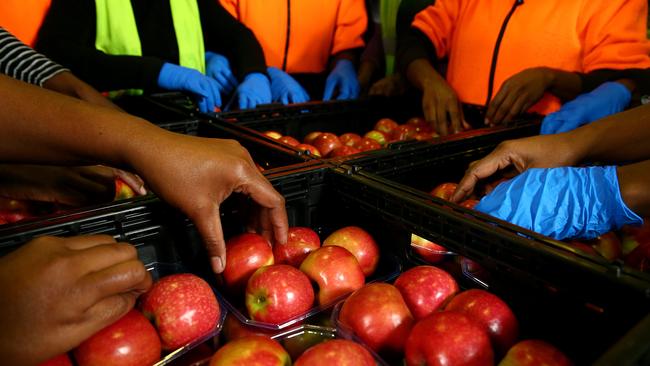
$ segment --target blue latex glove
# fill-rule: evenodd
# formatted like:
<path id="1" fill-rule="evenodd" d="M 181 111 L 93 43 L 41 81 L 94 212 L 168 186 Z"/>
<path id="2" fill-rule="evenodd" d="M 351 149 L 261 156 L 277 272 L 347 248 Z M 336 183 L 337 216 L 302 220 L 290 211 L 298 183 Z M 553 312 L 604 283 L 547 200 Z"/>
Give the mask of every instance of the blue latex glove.
<path id="1" fill-rule="evenodd" d="M 272 100 L 275 102 L 280 102 L 286 105 L 292 103 L 303 103 L 309 101 L 309 95 L 295 79 L 285 72 L 275 67 L 269 67 L 267 70 L 271 80 L 271 86 Z"/>
<path id="2" fill-rule="evenodd" d="M 348 60 L 343 59 L 338 61 L 336 65 L 329 75 L 326 80 L 323 98 L 324 101 L 331 100 L 335 90 L 338 90 L 337 100 L 353 99 L 358 97 L 360 92 L 360 86 L 354 66 L 352 62 Z"/>
<path id="3" fill-rule="evenodd" d="M 238 83 L 230 68 L 228 59 L 224 56 L 209 51 L 205 53 L 206 71 L 206 75 L 216 80 L 220 87 L 220 91 L 224 94 L 229 94 L 237 87 Z"/>
<path id="4" fill-rule="evenodd" d="M 476 210 L 559 240 L 570 238 L 582 238 L 591 239 L 627 224 L 642 224 L 643 220 L 626 206 L 621 197 L 615 166 L 589 167 L 584 168 L 566 167 L 546 169 L 530 169 L 510 180 L 499 185 L 476 205 Z"/>
<path id="5" fill-rule="evenodd" d="M 165 89 L 186 91 L 195 94 L 199 97 L 199 108 L 201 112 L 206 113 L 214 112 L 215 107 L 221 107 L 221 100 L 218 83 L 213 79 L 204 75 L 197 70 L 176 65 L 169 63 L 165 63 L 161 69 L 158 78 L 158 86 Z"/>
<path id="6" fill-rule="evenodd" d="M 572 101 L 564 104 L 560 110 L 550 114 L 544 118 L 541 128 L 541 134 L 552 134 L 566 132 L 610 115 L 620 112 L 630 103 L 631 97 L 630 91 L 623 85 L 617 82 L 607 82 L 590 92 L 580 95 Z"/>
<path id="7" fill-rule="evenodd" d="M 264 74 L 258 73 L 252 73 L 247 75 L 242 83 L 237 88 L 236 93 L 240 109 L 254 108 L 260 104 L 267 104 L 271 103 L 271 92 L 269 79 Z"/>

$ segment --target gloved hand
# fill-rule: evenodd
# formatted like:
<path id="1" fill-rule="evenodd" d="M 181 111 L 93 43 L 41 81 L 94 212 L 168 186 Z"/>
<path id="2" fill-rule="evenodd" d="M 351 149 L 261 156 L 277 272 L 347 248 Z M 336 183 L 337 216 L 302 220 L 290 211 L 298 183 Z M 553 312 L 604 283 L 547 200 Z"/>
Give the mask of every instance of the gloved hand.
<path id="1" fill-rule="evenodd" d="M 590 92 L 580 95 L 572 101 L 564 104 L 560 110 L 550 114 L 544 118 L 541 128 L 541 134 L 550 134 L 566 132 L 610 115 L 621 111 L 630 103 L 631 95 L 630 91 L 623 85 L 617 82 L 607 82 Z"/>
<path id="2" fill-rule="evenodd" d="M 269 67 L 268 71 L 271 81 L 271 86 L 272 100 L 275 102 L 280 102 L 284 104 L 295 103 L 303 103 L 309 101 L 309 95 L 295 79 L 285 72 L 275 67 Z"/>
<path id="3" fill-rule="evenodd" d="M 497 186 L 492 192 L 481 200 L 475 209 L 501 219 L 559 240 L 570 238 L 581 238 L 590 239 L 627 224 L 640 224 L 644 221 L 628 208 L 622 199 L 615 166 L 581 168 L 565 167 L 546 169 L 535 168 L 527 170 L 518 176 Z"/>
<path id="4" fill-rule="evenodd" d="M 242 83 L 238 87 L 236 91 L 238 102 L 239 100 L 239 108 L 242 109 L 254 108 L 258 105 L 271 103 L 271 88 L 269 80 L 266 76 L 260 73 L 252 73 L 247 75 Z"/>
<path id="5" fill-rule="evenodd" d="M 358 97 L 360 92 L 360 86 L 353 63 L 351 61 L 344 59 L 340 59 L 330 73 L 326 80 L 325 88 L 323 98 L 324 101 L 331 100 L 335 90 L 338 90 L 337 100 L 353 99 Z"/>
<path id="6" fill-rule="evenodd" d="M 219 89 L 219 84 L 213 79 L 204 75 L 197 70 L 176 65 L 169 63 L 165 63 L 161 69 L 158 78 L 158 86 L 165 89 L 186 91 L 195 94 L 199 97 L 199 109 L 204 113 L 214 112 L 215 107 L 221 107 L 221 99 Z"/>
<path id="7" fill-rule="evenodd" d="M 220 91 L 224 94 L 229 94 L 237 87 L 238 83 L 230 68 L 228 59 L 225 56 L 208 51 L 205 55 L 206 69 L 206 75 L 214 79 L 218 82 Z"/>

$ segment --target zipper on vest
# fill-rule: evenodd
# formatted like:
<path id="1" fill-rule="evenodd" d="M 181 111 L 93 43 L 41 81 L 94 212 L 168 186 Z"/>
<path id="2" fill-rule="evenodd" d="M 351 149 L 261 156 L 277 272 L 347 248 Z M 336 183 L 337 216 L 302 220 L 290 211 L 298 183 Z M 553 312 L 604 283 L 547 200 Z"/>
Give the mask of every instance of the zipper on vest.
<path id="1" fill-rule="evenodd" d="M 287 0 L 287 17 L 286 38 L 285 44 L 284 55 L 282 65 L 282 71 L 286 71 L 287 66 L 288 50 L 289 50 L 291 23 L 291 10 L 290 12 L 291 4 L 291 0 Z"/>
<path id="2" fill-rule="evenodd" d="M 488 92 L 487 99 L 485 105 L 488 106 L 491 100 L 493 94 L 494 80 L 497 63 L 498 59 L 498 55 L 501 42 L 510 19 L 517 8 L 519 6 L 523 4 L 525 0 L 516 0 L 503 22 L 494 47 L 490 70 L 488 88 Z"/>

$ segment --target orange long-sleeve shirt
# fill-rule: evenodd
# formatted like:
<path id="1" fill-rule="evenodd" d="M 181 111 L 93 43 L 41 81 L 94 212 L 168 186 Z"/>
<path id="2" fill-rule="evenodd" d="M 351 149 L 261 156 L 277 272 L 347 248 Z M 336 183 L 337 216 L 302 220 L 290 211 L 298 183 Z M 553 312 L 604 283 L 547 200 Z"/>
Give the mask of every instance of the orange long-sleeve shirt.
<path id="1" fill-rule="evenodd" d="M 252 30 L 263 48 L 267 65 L 280 68 L 290 73 L 319 73 L 327 70 L 329 57 L 345 50 L 363 47 L 364 43 L 362 36 L 366 29 L 367 18 L 364 0 L 292 0 L 289 9 L 287 0 L 219 0 L 222 5 L 236 18 Z"/>
<path id="2" fill-rule="evenodd" d="M 24 43 L 33 47 L 35 43 L 37 33 L 46 14 L 49 8 L 51 0 L 2 0 L 0 3 L 0 24 Z"/>
<path id="3" fill-rule="evenodd" d="M 566 71 L 587 73 L 594 70 L 605 69 L 650 68 L 650 43 L 646 37 L 646 30 L 648 5 L 646 0 L 525 0 L 513 13 L 507 25 L 500 46 L 494 76 L 493 97 L 508 78 L 525 69 L 542 66 Z M 447 80 L 463 102 L 484 105 L 487 99 L 489 78 L 494 48 L 503 22 L 516 0 L 437 0 L 435 4 L 417 14 L 412 26 L 425 34 L 433 44 L 439 58 L 449 57 Z M 560 108 L 560 100 L 549 93 L 528 111 L 547 114 Z"/>

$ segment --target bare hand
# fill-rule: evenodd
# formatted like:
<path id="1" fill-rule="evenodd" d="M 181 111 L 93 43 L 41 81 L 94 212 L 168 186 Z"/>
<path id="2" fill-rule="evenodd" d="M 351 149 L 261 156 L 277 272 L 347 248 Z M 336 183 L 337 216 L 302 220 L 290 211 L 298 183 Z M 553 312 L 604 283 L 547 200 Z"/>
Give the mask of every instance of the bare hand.
<path id="1" fill-rule="evenodd" d="M 520 173 L 529 168 L 547 168 L 573 165 L 577 163 L 573 153 L 571 142 L 563 135 L 545 135 L 506 141 L 498 145 L 494 151 L 482 159 L 471 163 L 451 199 L 452 202 L 459 202 L 472 193 L 479 180 L 489 177 L 498 171 L 513 166 Z"/>
<path id="2" fill-rule="evenodd" d="M 527 69 L 516 74 L 505 81 L 498 92 L 489 104 L 486 119 L 489 124 L 494 124 L 507 123 L 517 116 L 525 112 L 542 98 L 547 89 L 550 87 L 552 80 L 552 70 L 540 67 Z"/>
<path id="3" fill-rule="evenodd" d="M 183 211 L 196 225 L 203 238 L 214 271 L 219 274 L 225 267 L 225 243 L 220 221 L 220 205 L 227 197 L 236 192 L 249 196 L 258 204 L 257 228 L 260 233 L 268 238 L 273 237 L 276 243 L 284 244 L 287 238 L 288 222 L 283 198 L 258 170 L 248 152 L 234 140 L 210 139 L 174 134 L 169 133 L 166 141 L 155 145 L 156 149 L 148 149 L 146 156 L 137 157 L 131 164 L 141 174 L 153 191 L 166 201 Z"/>
<path id="4" fill-rule="evenodd" d="M 136 298 L 151 286 L 151 278 L 143 265 L 137 258 L 137 252 L 133 246 L 116 242 L 112 237 L 103 235 L 66 238 L 44 237 L 33 240 L 22 247 L 0 259 L 0 323 L 3 327 L 0 337 L 0 352 L 3 356 L 3 363 L 10 365 L 21 365 L 36 364 L 68 351 L 101 329 L 117 320 L 134 306 Z"/>
<path id="5" fill-rule="evenodd" d="M 422 106 L 425 119 L 433 125 L 435 131 L 441 136 L 460 132 L 463 130 L 464 120 L 461 104 L 452 88 L 442 79 L 440 81 L 432 84 L 428 84 L 423 88 Z"/>
<path id="6" fill-rule="evenodd" d="M 69 206 L 81 206 L 96 203 L 112 201 L 114 193 L 114 180 L 117 176 L 124 181 L 138 194 L 146 194 L 142 180 L 136 175 L 121 170 L 103 166 L 64 167 L 56 166 L 25 165 L 8 164 L 0 166 L 1 177 L 0 182 L 0 196 L 7 197 L 12 199 L 59 203 Z"/>
<path id="7" fill-rule="evenodd" d="M 371 87 L 369 91 L 369 95 L 374 95 L 390 97 L 394 96 L 398 96 L 404 94 L 406 90 L 406 84 L 404 79 L 398 74 L 394 74 L 386 77 L 374 83 Z"/>

